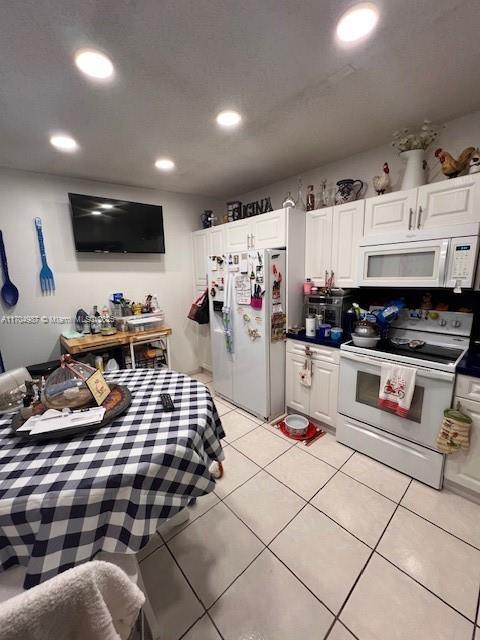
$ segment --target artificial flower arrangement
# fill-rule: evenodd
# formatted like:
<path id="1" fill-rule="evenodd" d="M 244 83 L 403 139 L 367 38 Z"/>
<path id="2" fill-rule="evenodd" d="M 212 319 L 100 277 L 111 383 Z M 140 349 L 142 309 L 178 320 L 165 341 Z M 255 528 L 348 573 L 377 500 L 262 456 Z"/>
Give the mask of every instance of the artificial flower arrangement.
<path id="1" fill-rule="evenodd" d="M 438 136 L 441 128 L 444 128 L 445 125 L 441 126 L 436 125 L 426 118 L 421 127 L 420 131 L 410 132 L 408 128 L 398 130 L 393 133 L 393 137 L 392 146 L 401 152 L 417 149 L 421 149 L 426 150 L 430 145 Z"/>

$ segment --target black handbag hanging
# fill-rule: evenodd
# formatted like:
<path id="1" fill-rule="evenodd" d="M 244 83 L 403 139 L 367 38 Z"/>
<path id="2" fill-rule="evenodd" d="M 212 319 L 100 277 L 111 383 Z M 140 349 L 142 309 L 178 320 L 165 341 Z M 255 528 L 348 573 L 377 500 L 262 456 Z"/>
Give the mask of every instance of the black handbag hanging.
<path id="1" fill-rule="evenodd" d="M 208 289 L 206 289 L 198 299 L 194 301 L 192 305 L 188 314 L 188 318 L 196 322 L 201 325 L 209 323 L 209 310 Z"/>

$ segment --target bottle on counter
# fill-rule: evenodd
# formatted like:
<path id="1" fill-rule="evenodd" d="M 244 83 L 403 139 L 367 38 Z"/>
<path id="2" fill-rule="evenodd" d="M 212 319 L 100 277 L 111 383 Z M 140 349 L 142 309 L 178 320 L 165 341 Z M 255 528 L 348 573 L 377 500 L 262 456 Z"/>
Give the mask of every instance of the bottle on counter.
<path id="1" fill-rule="evenodd" d="M 305 295 L 309 295 L 310 294 L 312 290 L 313 284 L 310 278 L 306 278 L 306 279 L 303 286 L 303 290 Z"/>
<path id="2" fill-rule="evenodd" d="M 309 337 L 315 337 L 316 333 L 316 319 L 315 315 L 310 315 L 305 318 L 305 322 L 306 336 Z"/>
<path id="3" fill-rule="evenodd" d="M 315 209 L 315 203 L 314 186 L 312 185 L 308 185 L 307 189 L 306 206 L 306 211 L 311 211 Z"/>
<path id="4" fill-rule="evenodd" d="M 101 331 L 101 319 L 100 314 L 98 310 L 98 306 L 94 304 L 93 308 L 92 317 L 90 323 L 90 329 L 92 334 L 99 334 Z"/>

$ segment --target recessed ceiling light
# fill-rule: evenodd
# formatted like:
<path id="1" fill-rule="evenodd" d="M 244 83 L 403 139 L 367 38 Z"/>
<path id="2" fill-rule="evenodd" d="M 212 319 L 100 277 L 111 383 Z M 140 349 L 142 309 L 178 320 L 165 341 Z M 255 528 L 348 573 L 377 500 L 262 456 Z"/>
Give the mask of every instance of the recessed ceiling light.
<path id="1" fill-rule="evenodd" d="M 363 3 L 354 6 L 341 17 L 337 25 L 336 33 L 339 40 L 349 43 L 363 38 L 372 32 L 378 21 L 379 14 L 376 6 L 372 3 Z"/>
<path id="2" fill-rule="evenodd" d="M 175 168 L 175 164 L 171 159 L 163 158 L 164 159 L 159 159 L 155 161 L 155 167 L 160 170 L 165 171 L 170 171 L 174 169 Z"/>
<path id="3" fill-rule="evenodd" d="M 68 152 L 72 152 L 78 150 L 78 144 L 72 137 L 65 135 L 52 135 L 50 138 L 50 143 L 57 149 L 61 151 Z"/>
<path id="4" fill-rule="evenodd" d="M 99 205 L 104 209 L 108 209 L 108 210 L 113 208 L 114 206 L 113 204 L 109 203 Z"/>
<path id="5" fill-rule="evenodd" d="M 98 80 L 104 80 L 110 78 L 113 74 L 113 65 L 110 59 L 104 54 L 98 51 L 92 50 L 80 50 L 75 55 L 75 64 L 85 75 Z"/>
<path id="6" fill-rule="evenodd" d="M 102 215 L 102 212 L 98 210 L 94 210 L 90 212 L 92 213 L 90 214 L 95 215 Z"/>
<path id="7" fill-rule="evenodd" d="M 242 119 L 241 115 L 237 111 L 227 110 L 219 113 L 216 118 L 217 123 L 221 126 L 227 128 L 231 128 L 235 127 L 239 125 Z"/>

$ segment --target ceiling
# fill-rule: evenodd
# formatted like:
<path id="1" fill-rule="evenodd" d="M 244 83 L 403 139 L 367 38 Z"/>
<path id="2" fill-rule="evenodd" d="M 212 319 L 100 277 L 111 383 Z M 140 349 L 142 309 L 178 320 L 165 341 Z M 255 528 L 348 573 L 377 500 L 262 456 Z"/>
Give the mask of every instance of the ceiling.
<path id="1" fill-rule="evenodd" d="M 2 3 L 0 43 L 0 166 L 226 198 L 388 141 L 394 128 L 418 124 L 425 116 L 439 122 L 480 108 L 479 66 L 480 62 L 480 3 L 476 0 L 377 0 L 382 19 L 372 38 L 358 47 L 340 48 L 332 38 L 337 19 L 352 3 L 347 0 L 72 0 L 17 0 Z M 109 54 L 117 70 L 113 83 L 94 84 L 78 72 L 72 61 L 73 52 L 82 47 L 100 48 Z M 77 154 L 61 154 L 48 144 L 50 133 L 62 130 L 71 134 L 82 147 Z M 220 130 L 214 121 L 217 111 L 233 107 L 244 115 L 242 127 L 235 132 Z M 155 159 L 164 155 L 175 159 L 177 170 L 163 175 L 152 166 Z"/>

